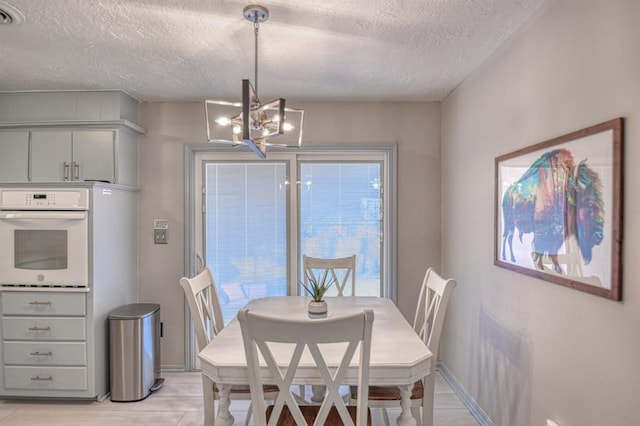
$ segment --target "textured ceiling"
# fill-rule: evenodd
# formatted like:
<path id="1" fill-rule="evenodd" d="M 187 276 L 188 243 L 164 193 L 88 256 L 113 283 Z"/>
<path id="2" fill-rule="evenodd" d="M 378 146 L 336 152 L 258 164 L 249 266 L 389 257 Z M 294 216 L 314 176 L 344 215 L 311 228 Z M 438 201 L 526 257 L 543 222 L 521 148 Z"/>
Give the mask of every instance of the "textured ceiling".
<path id="1" fill-rule="evenodd" d="M 414 101 L 441 100 L 536 12 L 547 0 L 278 0 L 265 0 L 258 3 L 270 9 L 270 20 L 260 25 L 259 48 L 259 94 L 262 101 L 281 96 L 293 100 Z M 0 7 L 13 6 L 25 16 L 19 25 L 0 25 L 0 90 L 122 89 L 142 101 L 188 101 L 208 99 L 239 100 L 242 78 L 253 79 L 254 54 L 253 25 L 242 17 L 242 11 L 249 1 L 221 0 L 0 0 Z"/>

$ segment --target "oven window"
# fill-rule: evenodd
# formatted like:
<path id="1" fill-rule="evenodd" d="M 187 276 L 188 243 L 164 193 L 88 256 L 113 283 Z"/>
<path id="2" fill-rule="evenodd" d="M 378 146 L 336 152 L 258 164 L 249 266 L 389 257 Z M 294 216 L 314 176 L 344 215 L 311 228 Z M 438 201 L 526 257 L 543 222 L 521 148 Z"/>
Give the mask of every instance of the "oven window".
<path id="1" fill-rule="evenodd" d="M 67 243 L 68 239 L 66 230 L 15 230 L 14 238 L 15 244 L 15 269 L 40 270 L 60 270 L 67 269 L 68 256 Z"/>

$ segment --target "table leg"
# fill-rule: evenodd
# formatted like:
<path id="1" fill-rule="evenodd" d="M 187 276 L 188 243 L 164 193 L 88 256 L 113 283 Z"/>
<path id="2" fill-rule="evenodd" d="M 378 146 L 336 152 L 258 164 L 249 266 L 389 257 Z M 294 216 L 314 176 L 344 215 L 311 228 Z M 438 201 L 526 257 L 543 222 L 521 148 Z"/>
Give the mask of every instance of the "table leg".
<path id="1" fill-rule="evenodd" d="M 411 412 L 411 398 L 410 400 L 413 384 L 407 385 L 398 385 L 401 397 L 400 405 L 402 410 L 400 415 L 397 419 L 397 426 L 416 426 L 417 423 Z"/>
<path id="2" fill-rule="evenodd" d="M 229 410 L 230 404 L 230 392 L 233 385 L 223 384 L 219 384 L 219 395 L 218 414 L 216 420 L 217 423 L 222 426 L 233 426 L 235 418 L 231 414 Z"/>
<path id="3" fill-rule="evenodd" d="M 313 385 L 312 387 L 312 391 L 311 402 L 315 403 L 316 404 L 321 404 L 324 400 L 326 392 L 326 386 L 320 385 Z"/>

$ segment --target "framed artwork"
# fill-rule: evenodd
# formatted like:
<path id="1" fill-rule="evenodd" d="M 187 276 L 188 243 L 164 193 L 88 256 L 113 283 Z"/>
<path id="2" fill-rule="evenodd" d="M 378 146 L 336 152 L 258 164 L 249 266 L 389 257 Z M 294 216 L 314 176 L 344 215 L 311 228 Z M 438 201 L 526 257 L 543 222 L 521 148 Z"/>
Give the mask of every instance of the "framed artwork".
<path id="1" fill-rule="evenodd" d="M 565 286 L 615 300 L 622 299 L 622 274 L 621 257 L 622 235 L 622 196 L 623 174 L 622 168 L 623 118 L 618 118 L 518 150 L 495 158 L 495 234 L 494 265 Z"/>

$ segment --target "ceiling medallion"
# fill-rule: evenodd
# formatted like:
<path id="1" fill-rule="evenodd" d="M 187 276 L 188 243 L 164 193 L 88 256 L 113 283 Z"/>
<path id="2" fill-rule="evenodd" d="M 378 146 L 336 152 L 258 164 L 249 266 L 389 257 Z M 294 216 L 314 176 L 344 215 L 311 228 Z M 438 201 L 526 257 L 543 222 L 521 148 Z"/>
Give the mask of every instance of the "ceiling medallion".
<path id="1" fill-rule="evenodd" d="M 5 2 L 0 1 L 0 25 L 17 25 L 23 23 L 25 20 L 24 14 L 14 7 Z"/>

